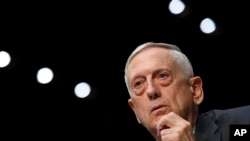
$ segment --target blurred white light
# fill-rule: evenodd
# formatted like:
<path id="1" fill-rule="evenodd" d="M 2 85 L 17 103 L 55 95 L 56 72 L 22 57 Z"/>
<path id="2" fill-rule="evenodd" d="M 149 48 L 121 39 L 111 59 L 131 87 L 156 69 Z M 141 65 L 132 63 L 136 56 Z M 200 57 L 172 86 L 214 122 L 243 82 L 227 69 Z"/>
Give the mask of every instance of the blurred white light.
<path id="1" fill-rule="evenodd" d="M 52 81 L 54 75 L 53 74 L 52 70 L 49 68 L 46 67 L 42 68 L 38 71 L 37 76 L 37 81 L 42 84 L 46 84 Z"/>
<path id="2" fill-rule="evenodd" d="M 11 58 L 8 52 L 4 51 L 0 51 L 0 68 L 6 67 L 10 62 L 11 60 Z"/>
<path id="3" fill-rule="evenodd" d="M 88 96 L 90 94 L 91 88 L 89 84 L 85 82 L 80 82 L 82 83 L 79 83 L 75 86 L 74 91 L 75 95 L 80 98 L 84 98 Z"/>
<path id="4" fill-rule="evenodd" d="M 170 4 L 169 2 L 169 7 L 168 7 L 170 12 L 173 14 L 179 14 L 183 12 L 185 8 L 185 4 L 180 0 L 171 0 Z"/>
<path id="5" fill-rule="evenodd" d="M 214 22 L 211 18 L 207 18 L 203 19 L 200 25 L 200 28 L 203 33 L 207 33 L 208 34 L 214 32 L 216 28 L 216 26 Z"/>

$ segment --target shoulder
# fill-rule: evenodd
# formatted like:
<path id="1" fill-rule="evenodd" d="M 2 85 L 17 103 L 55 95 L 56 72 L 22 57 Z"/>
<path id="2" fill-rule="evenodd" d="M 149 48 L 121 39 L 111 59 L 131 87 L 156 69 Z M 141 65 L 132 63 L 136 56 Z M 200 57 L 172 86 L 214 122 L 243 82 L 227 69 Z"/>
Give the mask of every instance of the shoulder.
<path id="1" fill-rule="evenodd" d="M 238 107 L 227 109 L 215 109 L 202 114 L 200 115 L 203 116 L 208 117 L 215 121 L 223 121 L 232 124 L 250 124 L 250 105 L 245 105 L 247 106 Z"/>
<path id="2" fill-rule="evenodd" d="M 238 107 L 226 109 L 215 109 L 199 115 L 199 116 L 196 122 L 196 131 L 195 129 L 196 134 L 196 138 L 200 138 L 209 139 L 207 138 L 213 139 L 217 139 L 217 137 L 219 137 L 223 140 L 229 140 L 230 126 L 231 125 L 250 124 L 250 104 L 246 106 Z"/>

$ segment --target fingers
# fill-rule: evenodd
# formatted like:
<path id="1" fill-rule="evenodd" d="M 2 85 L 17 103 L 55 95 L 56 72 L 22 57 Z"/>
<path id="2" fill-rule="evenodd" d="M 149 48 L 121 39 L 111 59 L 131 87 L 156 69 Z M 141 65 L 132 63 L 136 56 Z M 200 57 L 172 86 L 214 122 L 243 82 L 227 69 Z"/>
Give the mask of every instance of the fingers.
<path id="1" fill-rule="evenodd" d="M 192 130 L 191 124 L 187 121 L 185 120 L 181 117 L 173 112 L 170 113 L 162 117 L 158 122 L 156 126 L 157 130 L 157 135 L 161 137 L 162 139 L 162 141 L 165 141 L 173 139 L 173 140 L 177 141 L 181 140 L 192 141 L 194 140 L 194 136 Z"/>
<path id="2" fill-rule="evenodd" d="M 183 122 L 184 122 L 182 118 L 173 112 L 170 113 L 164 116 L 158 121 L 157 128 L 157 133 L 159 134 L 162 129 L 171 128 L 169 127 L 177 126 L 177 125 L 182 123 Z"/>

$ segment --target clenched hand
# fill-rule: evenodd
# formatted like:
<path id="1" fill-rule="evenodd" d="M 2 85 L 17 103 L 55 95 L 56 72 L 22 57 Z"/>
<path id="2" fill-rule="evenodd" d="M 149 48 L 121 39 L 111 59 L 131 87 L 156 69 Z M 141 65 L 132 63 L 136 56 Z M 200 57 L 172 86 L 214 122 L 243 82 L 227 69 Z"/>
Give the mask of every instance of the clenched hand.
<path id="1" fill-rule="evenodd" d="M 157 123 L 157 135 L 161 140 L 162 141 L 195 141 L 195 136 L 194 138 L 193 130 L 190 123 L 175 113 L 173 112 L 163 116 Z"/>

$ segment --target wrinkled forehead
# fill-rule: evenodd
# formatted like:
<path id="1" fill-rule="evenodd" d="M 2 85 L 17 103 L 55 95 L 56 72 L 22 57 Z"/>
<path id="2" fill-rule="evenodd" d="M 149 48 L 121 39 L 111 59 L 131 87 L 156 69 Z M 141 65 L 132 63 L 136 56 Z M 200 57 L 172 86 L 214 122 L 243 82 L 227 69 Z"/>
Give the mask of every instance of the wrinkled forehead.
<path id="1" fill-rule="evenodd" d="M 151 71 L 155 69 L 164 69 L 174 67 L 171 65 L 174 65 L 174 61 L 171 55 L 169 50 L 164 48 L 146 48 L 142 50 L 135 55 L 134 56 L 130 61 L 130 62 L 127 67 L 127 75 L 133 73 L 135 72 L 133 71 L 151 70 Z M 158 67 L 156 68 L 151 68 L 153 67 Z"/>
<path id="2" fill-rule="evenodd" d="M 150 58 L 154 59 L 152 58 L 168 59 L 170 60 L 172 56 L 171 51 L 172 50 L 161 47 L 147 47 L 149 48 L 145 48 L 141 50 L 132 56 L 131 57 L 127 65 L 129 66 L 132 63 L 136 61 L 139 62 L 137 61 L 141 62 L 139 61 L 144 61 L 149 58 Z"/>

